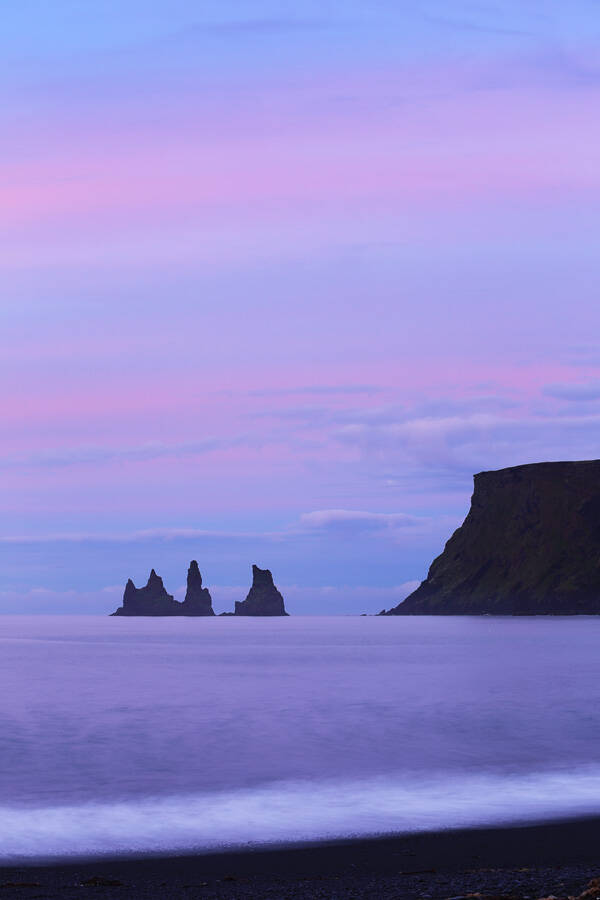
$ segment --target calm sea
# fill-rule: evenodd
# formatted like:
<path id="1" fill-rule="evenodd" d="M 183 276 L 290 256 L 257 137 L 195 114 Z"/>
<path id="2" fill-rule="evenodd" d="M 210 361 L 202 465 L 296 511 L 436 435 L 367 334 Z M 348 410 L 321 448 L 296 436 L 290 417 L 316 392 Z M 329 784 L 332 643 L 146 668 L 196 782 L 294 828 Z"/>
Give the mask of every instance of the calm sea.
<path id="1" fill-rule="evenodd" d="M 538 819 L 600 811 L 600 618 L 539 619 L 459 618 L 118 619 L 89 617 L 0 617 L 0 859 L 182 850 Z"/>

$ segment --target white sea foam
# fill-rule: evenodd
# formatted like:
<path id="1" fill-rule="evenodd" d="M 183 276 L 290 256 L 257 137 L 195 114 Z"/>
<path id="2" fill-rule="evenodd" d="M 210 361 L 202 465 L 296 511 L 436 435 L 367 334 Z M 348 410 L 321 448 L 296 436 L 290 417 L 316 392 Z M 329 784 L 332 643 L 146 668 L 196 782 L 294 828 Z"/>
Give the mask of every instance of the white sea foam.
<path id="1" fill-rule="evenodd" d="M 0 859 L 5 860 L 201 850 L 227 847 L 297 842 L 341 837 L 410 832 L 592 814 L 600 811 L 600 769 L 588 767 L 575 771 L 557 771 L 523 775 L 481 775 L 410 780 L 379 777 L 373 779 L 314 783 L 281 782 L 259 788 L 186 796 L 172 796 L 134 801 L 44 807 L 40 808 L 0 806 Z"/>

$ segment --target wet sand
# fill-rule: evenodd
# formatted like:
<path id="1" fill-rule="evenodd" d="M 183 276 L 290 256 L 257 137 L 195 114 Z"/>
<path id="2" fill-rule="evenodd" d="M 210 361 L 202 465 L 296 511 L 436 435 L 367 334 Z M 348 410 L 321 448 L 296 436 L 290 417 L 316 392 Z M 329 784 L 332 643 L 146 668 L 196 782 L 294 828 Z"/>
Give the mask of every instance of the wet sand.
<path id="1" fill-rule="evenodd" d="M 0 872 L 0 897 L 34 898 L 115 897 L 139 898 L 170 897 L 245 900 L 251 898 L 323 898 L 386 900 L 393 898 L 422 898 L 428 900 L 464 897 L 469 894 L 531 898 L 580 896 L 594 878 L 600 877 L 600 818 L 586 818 L 545 824 L 465 830 L 322 843 L 311 845 L 179 856 L 102 859 L 48 865 L 44 863 L 1 867 Z M 600 899 L 600 889 L 592 888 L 584 900 Z"/>

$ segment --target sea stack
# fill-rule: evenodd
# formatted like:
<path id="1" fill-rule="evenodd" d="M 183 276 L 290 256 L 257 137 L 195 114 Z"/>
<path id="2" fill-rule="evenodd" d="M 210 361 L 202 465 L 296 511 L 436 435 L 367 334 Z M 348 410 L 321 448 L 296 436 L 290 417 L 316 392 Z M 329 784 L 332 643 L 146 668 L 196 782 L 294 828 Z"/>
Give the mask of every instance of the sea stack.
<path id="1" fill-rule="evenodd" d="M 449 539 L 442 554 L 433 561 L 425 581 L 399 605 L 383 614 L 388 615 L 547 615 L 600 614 L 600 460 L 571 462 L 535 463 L 476 474 L 470 510 L 464 522 Z"/>
<path id="2" fill-rule="evenodd" d="M 162 578 L 152 569 L 146 585 L 141 588 L 136 588 L 132 580 L 128 580 L 125 589 L 123 599 L 123 605 L 114 612 L 112 616 L 154 616 L 177 615 L 181 605 L 165 589 Z"/>
<path id="3" fill-rule="evenodd" d="M 202 587 L 202 579 L 197 563 L 194 559 L 190 564 L 188 571 L 186 596 L 183 602 L 176 601 L 173 596 L 167 593 L 162 580 L 153 569 L 146 585 L 142 588 L 136 588 L 132 580 L 128 579 L 123 598 L 123 605 L 114 612 L 112 616 L 187 616 L 191 617 L 214 616 L 212 606 L 211 595 L 207 589 Z"/>
<path id="4" fill-rule="evenodd" d="M 197 561 L 192 559 L 187 574 L 187 588 L 185 598 L 181 606 L 181 615 L 194 616 L 215 616 L 212 606 L 212 601 L 210 593 L 207 589 L 202 587 L 202 578 Z"/>
<path id="5" fill-rule="evenodd" d="M 283 597 L 274 584 L 271 571 L 267 569 L 261 569 L 255 565 L 252 566 L 253 578 L 252 586 L 244 602 L 236 601 L 234 615 L 239 616 L 287 616 L 288 614 L 285 609 Z"/>

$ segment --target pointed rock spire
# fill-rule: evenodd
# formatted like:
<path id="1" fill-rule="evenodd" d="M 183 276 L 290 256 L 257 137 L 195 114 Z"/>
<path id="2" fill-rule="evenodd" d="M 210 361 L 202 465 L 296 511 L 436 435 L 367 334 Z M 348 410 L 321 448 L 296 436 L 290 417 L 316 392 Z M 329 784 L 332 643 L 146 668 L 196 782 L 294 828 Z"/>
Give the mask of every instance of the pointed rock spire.
<path id="1" fill-rule="evenodd" d="M 130 578 L 127 582 L 123 597 L 123 605 L 117 609 L 113 615 L 118 616 L 152 616 L 173 615 L 180 606 L 174 599 L 172 595 L 168 594 L 164 586 L 162 578 L 152 569 L 146 585 L 138 590 Z"/>
<path id="2" fill-rule="evenodd" d="M 189 567 L 187 577 L 187 588 L 184 602 L 181 605 L 182 609 L 180 614 L 191 616 L 215 616 L 212 606 L 212 601 L 210 593 L 207 589 L 202 587 L 202 578 L 197 561 L 192 559 Z"/>
<path id="3" fill-rule="evenodd" d="M 112 615 L 121 616 L 214 616 L 212 605 L 211 595 L 207 589 L 202 587 L 202 579 L 197 561 L 190 562 L 187 579 L 187 590 L 185 600 L 181 603 L 175 600 L 166 590 L 162 579 L 153 568 L 145 586 L 137 589 L 130 578 L 127 582 L 123 597 L 123 604 Z"/>
<path id="4" fill-rule="evenodd" d="M 235 601 L 235 615 L 242 616 L 287 616 L 283 597 L 274 584 L 271 571 L 267 569 L 260 569 L 257 565 L 252 565 L 253 579 L 252 586 L 244 602 Z"/>

